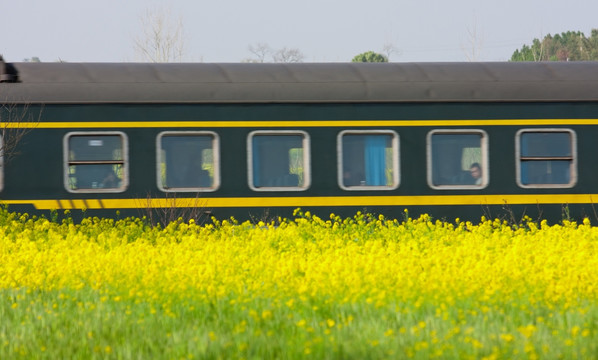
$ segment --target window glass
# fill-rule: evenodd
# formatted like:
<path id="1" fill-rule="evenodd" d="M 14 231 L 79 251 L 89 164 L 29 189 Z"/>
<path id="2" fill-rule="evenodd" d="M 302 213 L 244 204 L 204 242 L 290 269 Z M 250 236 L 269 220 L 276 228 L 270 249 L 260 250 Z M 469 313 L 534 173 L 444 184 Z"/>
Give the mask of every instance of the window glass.
<path id="1" fill-rule="evenodd" d="M 428 134 L 428 182 L 431 187 L 440 189 L 469 188 L 475 189 L 486 186 L 488 182 L 487 151 L 487 136 L 485 132 L 478 130 L 434 130 Z"/>
<path id="2" fill-rule="evenodd" d="M 68 190 L 74 192 L 105 192 L 124 191 L 127 182 L 126 139 L 123 133 L 110 132 L 104 133 L 97 133 L 93 132 L 85 133 L 70 133 L 66 135 L 64 148 L 65 152 L 65 185 Z"/>
<path id="3" fill-rule="evenodd" d="M 571 133 L 567 132 L 531 132 L 525 131 L 520 133 L 521 155 L 523 157 L 570 157 L 572 154 L 572 141 Z"/>
<path id="4" fill-rule="evenodd" d="M 303 132 L 288 131 L 272 132 L 264 132 L 258 131 L 250 133 L 248 144 L 249 183 L 251 188 L 255 190 L 302 190 L 308 188 L 310 179 L 309 170 L 309 146 L 307 134 Z"/>
<path id="5" fill-rule="evenodd" d="M 159 188 L 164 191 L 212 191 L 216 189 L 219 181 L 218 154 L 218 138 L 215 133 L 201 132 L 163 132 L 158 137 L 158 180 Z"/>
<path id="6" fill-rule="evenodd" d="M 520 130 L 517 135 L 518 139 L 517 145 L 518 151 L 518 184 L 523 187 L 568 187 L 573 186 L 576 180 L 575 135 L 571 130 L 546 129 L 528 130 Z"/>
<path id="7" fill-rule="evenodd" d="M 339 134 L 339 185 L 346 190 L 357 190 L 366 187 L 370 189 L 392 189 L 398 187 L 398 135 L 391 131 L 344 131 Z"/>

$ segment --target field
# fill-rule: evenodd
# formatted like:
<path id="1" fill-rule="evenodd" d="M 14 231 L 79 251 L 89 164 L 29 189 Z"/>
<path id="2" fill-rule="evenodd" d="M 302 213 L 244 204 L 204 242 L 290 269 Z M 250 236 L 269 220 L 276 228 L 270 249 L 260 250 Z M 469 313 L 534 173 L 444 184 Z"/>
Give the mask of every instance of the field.
<path id="1" fill-rule="evenodd" d="M 431 359 L 521 359 L 598 358 L 598 229 L 587 220 L 580 224 L 565 221 L 557 226 L 529 221 L 519 225 L 484 219 L 479 223 L 434 221 L 427 216 L 394 220 L 360 214 L 346 220 L 332 215 L 326 220 L 298 211 L 295 218 L 270 224 L 217 221 L 203 226 L 178 221 L 163 228 L 149 226 L 141 219 L 110 220 L 89 218 L 76 225 L 69 219 L 59 222 L 0 211 L 0 359 L 157 359 L 258 359 L 269 358 L 296 359 Z"/>

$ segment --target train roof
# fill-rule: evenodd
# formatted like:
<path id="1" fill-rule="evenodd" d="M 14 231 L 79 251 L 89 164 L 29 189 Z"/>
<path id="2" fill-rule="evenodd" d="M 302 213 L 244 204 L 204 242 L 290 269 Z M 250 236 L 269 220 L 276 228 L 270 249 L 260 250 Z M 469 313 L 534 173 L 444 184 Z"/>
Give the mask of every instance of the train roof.
<path id="1" fill-rule="evenodd" d="M 540 63 L 508 62 L 458 63 L 302 63 L 298 64 L 208 63 L 170 63 L 166 64 L 144 63 L 7 63 L 0 67 L 0 93 L 1 100 L 14 103 L 275 103 L 348 102 L 463 102 L 598 101 L 598 62 L 548 62 Z"/>

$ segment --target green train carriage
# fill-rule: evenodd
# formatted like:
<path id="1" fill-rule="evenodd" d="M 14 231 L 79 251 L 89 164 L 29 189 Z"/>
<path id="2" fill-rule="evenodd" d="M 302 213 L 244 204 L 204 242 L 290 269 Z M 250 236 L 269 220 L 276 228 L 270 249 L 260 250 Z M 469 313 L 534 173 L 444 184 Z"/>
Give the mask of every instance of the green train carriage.
<path id="1" fill-rule="evenodd" d="M 326 217 L 331 213 L 349 217 L 359 210 L 401 219 L 406 208 L 412 217 L 425 212 L 436 218 L 480 220 L 481 215 L 519 220 L 523 215 L 557 221 L 564 217 L 598 219 L 593 199 L 598 199 L 596 156 L 598 133 L 598 63 L 453 63 L 329 64 L 192 64 L 10 63 L 3 66 L 0 92 L 3 103 L 2 121 L 5 137 L 0 198 L 10 209 L 32 213 L 69 210 L 74 214 L 109 216 L 145 215 L 148 210 L 194 210 L 220 218 L 263 219 L 291 216 L 296 207 Z M 480 177 L 472 178 L 472 166 L 478 166 Z M 12 149 L 16 133 L 22 134 Z"/>

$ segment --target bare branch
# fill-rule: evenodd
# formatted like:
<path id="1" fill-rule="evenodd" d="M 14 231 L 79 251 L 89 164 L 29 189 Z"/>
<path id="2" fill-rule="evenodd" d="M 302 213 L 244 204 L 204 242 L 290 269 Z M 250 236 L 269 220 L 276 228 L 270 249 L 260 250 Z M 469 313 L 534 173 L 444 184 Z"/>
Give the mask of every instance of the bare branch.
<path id="1" fill-rule="evenodd" d="M 285 47 L 276 52 L 273 56 L 273 61 L 277 63 L 298 63 L 303 62 L 304 57 L 303 53 L 299 49 L 295 48 L 289 49 Z"/>
<path id="2" fill-rule="evenodd" d="M 264 43 L 257 43 L 254 45 L 250 45 L 248 48 L 249 52 L 255 56 L 255 58 L 249 58 L 244 60 L 244 62 L 255 63 L 262 63 L 267 62 L 266 59 L 270 54 L 272 62 L 279 63 L 297 63 L 302 62 L 305 57 L 299 49 L 295 48 L 283 48 L 278 50 L 274 50 L 270 48 L 268 44 Z"/>
<path id="3" fill-rule="evenodd" d="M 183 26 L 181 16 L 173 20 L 169 10 L 158 9 L 156 10 L 147 10 L 145 15 L 140 18 L 142 29 L 142 34 L 134 40 L 135 44 L 135 49 L 139 57 L 143 60 L 153 62 L 181 62 L 184 54 L 184 47 Z"/>
<path id="4" fill-rule="evenodd" d="M 382 52 L 390 62 L 391 55 L 394 54 L 401 55 L 401 50 L 397 47 L 391 42 L 386 42 L 383 47 Z"/>
<path id="5" fill-rule="evenodd" d="M 256 59 L 247 59 L 248 61 L 246 62 L 264 63 L 267 56 L 271 53 L 272 53 L 272 49 L 265 43 L 257 43 L 254 45 L 249 45 L 248 49 L 250 53 L 254 55 Z"/>
<path id="6" fill-rule="evenodd" d="M 139 218 L 145 218 L 148 223 L 153 227 L 158 226 L 165 227 L 172 222 L 185 223 L 189 223 L 191 219 L 196 224 L 201 225 L 211 217 L 212 210 L 206 207 L 206 200 L 200 198 L 200 193 L 196 193 L 193 198 L 179 199 L 176 193 L 166 193 L 165 198 L 154 197 L 148 192 L 145 203 L 141 201 L 138 205 L 140 212 Z"/>
<path id="7" fill-rule="evenodd" d="M 14 103 L 5 100 L 0 106 L 0 155 L 3 155 L 5 164 L 19 154 L 18 147 L 24 136 L 34 129 L 38 124 L 40 120 L 42 111 L 40 110 L 36 117 L 28 104 L 18 106 Z"/>
<path id="8" fill-rule="evenodd" d="M 477 23 L 474 18 L 473 28 L 467 28 L 469 44 L 468 50 L 464 46 L 463 49 L 468 60 L 468 61 L 472 62 L 479 61 L 480 54 L 483 43 L 483 38 L 478 32 L 477 27 Z"/>

